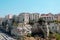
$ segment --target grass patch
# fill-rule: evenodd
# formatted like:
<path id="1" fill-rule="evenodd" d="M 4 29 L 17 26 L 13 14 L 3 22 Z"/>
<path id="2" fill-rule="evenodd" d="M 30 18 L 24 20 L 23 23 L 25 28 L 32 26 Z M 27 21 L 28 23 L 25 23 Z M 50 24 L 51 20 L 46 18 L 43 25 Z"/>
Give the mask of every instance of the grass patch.
<path id="1" fill-rule="evenodd" d="M 60 40 L 60 34 L 58 33 L 55 34 L 57 40 Z"/>

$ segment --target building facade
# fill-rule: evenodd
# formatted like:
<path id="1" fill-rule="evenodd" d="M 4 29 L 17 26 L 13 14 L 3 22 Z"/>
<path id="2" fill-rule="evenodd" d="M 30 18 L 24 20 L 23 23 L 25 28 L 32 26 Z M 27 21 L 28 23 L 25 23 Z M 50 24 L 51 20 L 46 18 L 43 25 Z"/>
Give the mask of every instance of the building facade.
<path id="1" fill-rule="evenodd" d="M 39 18 L 39 13 L 34 13 L 30 14 L 29 18 L 30 17 L 29 19 L 34 21 L 37 22 Z"/>
<path id="2" fill-rule="evenodd" d="M 29 13 L 20 13 L 19 18 L 19 22 L 22 23 L 26 23 L 24 24 L 29 23 Z"/>
<path id="3" fill-rule="evenodd" d="M 41 14 L 41 18 L 42 18 L 46 21 L 51 21 L 55 20 L 54 15 L 50 13 L 48 14 Z"/>
<path id="4" fill-rule="evenodd" d="M 55 14 L 55 19 L 58 21 L 60 21 L 60 14 Z"/>
<path id="5" fill-rule="evenodd" d="M 13 15 L 9 14 L 10 15 L 6 15 L 5 18 L 6 19 L 12 19 Z"/>

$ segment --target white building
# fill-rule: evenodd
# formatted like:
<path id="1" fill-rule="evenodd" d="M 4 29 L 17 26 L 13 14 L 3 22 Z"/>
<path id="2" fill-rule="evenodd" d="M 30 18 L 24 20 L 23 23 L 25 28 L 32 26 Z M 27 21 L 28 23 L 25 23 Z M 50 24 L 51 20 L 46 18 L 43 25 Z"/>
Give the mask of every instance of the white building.
<path id="1" fill-rule="evenodd" d="M 55 14 L 55 19 L 58 21 L 60 21 L 60 14 Z"/>
<path id="2" fill-rule="evenodd" d="M 35 22 L 38 21 L 39 17 L 39 13 L 32 13 L 31 15 L 30 13 L 30 18 L 28 19 L 35 21 Z"/>
<path id="3" fill-rule="evenodd" d="M 13 15 L 9 14 L 10 15 L 6 15 L 5 18 L 6 19 L 12 19 Z"/>
<path id="4" fill-rule="evenodd" d="M 25 23 L 25 24 L 29 22 L 29 13 L 21 13 L 19 16 L 19 22 L 21 23 Z"/>
<path id="5" fill-rule="evenodd" d="M 41 18 L 42 18 L 46 21 L 51 21 L 55 20 L 54 17 L 54 15 L 50 13 L 48 14 L 41 14 Z"/>

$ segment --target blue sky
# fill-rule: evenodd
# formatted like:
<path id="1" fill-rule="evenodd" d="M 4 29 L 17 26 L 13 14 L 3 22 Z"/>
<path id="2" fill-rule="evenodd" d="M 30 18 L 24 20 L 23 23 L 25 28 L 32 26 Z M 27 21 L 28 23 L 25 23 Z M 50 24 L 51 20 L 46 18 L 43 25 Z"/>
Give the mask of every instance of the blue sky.
<path id="1" fill-rule="evenodd" d="M 49 13 L 50 12 L 54 14 L 60 13 L 60 0 L 0 0 L 0 16 L 2 16 L 2 17 L 8 14 L 16 14 L 16 15 L 22 12 L 31 12 L 32 14 L 32 12 L 45 13 Z"/>

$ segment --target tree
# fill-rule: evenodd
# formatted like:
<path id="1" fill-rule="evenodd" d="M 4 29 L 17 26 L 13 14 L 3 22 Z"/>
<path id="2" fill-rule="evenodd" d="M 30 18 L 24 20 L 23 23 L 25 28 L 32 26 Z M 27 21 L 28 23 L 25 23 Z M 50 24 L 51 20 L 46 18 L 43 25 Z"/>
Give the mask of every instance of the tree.
<path id="1" fill-rule="evenodd" d="M 16 19 L 14 18 L 16 17 L 13 17 L 12 22 L 13 26 L 18 26 L 18 22 L 20 22 Z"/>
<path id="2" fill-rule="evenodd" d="M 60 23 L 60 21 L 56 20 L 54 20 L 54 23 Z"/>
<path id="3" fill-rule="evenodd" d="M 32 25 L 34 24 L 34 21 L 33 20 L 29 20 L 29 24 Z"/>
<path id="4" fill-rule="evenodd" d="M 7 22 L 7 20 L 6 20 L 2 22 L 2 26 L 5 28 L 6 28 Z"/>
<path id="5" fill-rule="evenodd" d="M 41 18 L 39 18 L 38 22 L 34 25 L 33 26 L 31 30 L 32 30 L 32 36 L 38 35 L 39 36 L 44 37 L 42 38 L 46 37 L 46 29 L 45 31 L 46 27 L 42 26 L 45 25 L 45 20 L 44 20 Z"/>
<path id="6" fill-rule="evenodd" d="M 44 25 L 45 22 L 46 21 L 41 18 L 39 18 L 38 22 L 40 25 Z"/>

